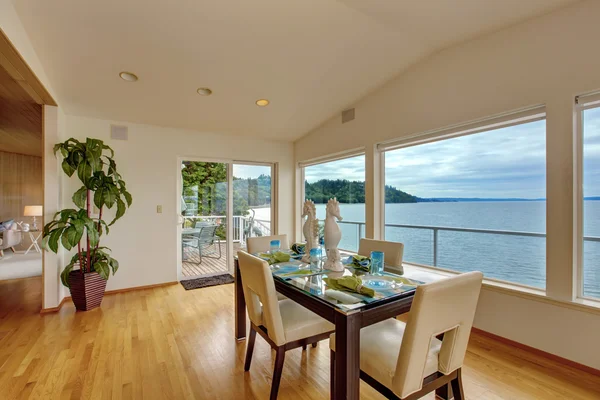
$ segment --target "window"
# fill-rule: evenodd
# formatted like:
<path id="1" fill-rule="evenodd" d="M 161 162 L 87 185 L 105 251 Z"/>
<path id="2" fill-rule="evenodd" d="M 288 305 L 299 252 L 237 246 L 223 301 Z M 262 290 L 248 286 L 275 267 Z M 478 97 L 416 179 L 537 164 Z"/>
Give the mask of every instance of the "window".
<path id="1" fill-rule="evenodd" d="M 304 187 L 305 199 L 309 199 L 315 202 L 318 220 L 323 227 L 326 215 L 326 204 L 329 199 L 335 197 L 340 203 L 340 209 L 343 220 L 338 222 L 342 233 L 342 238 L 338 248 L 357 252 L 360 237 L 364 237 L 365 227 L 365 159 L 364 154 L 347 158 L 304 167 L 305 186 Z"/>
<path id="2" fill-rule="evenodd" d="M 581 110 L 582 124 L 583 163 L 582 167 L 583 183 L 582 215 L 583 221 L 583 252 L 582 256 L 583 266 L 583 274 L 582 291 L 584 297 L 600 298 L 600 105 L 592 108 L 585 107 Z"/>
<path id="3" fill-rule="evenodd" d="M 272 165 L 244 164 L 233 164 L 233 189 L 234 235 L 237 234 L 244 243 L 248 237 L 265 236 L 270 236 L 272 228 L 271 226 L 272 214 L 271 200 L 272 194 Z"/>
<path id="4" fill-rule="evenodd" d="M 385 173 L 385 239 L 405 243 L 404 261 L 463 272 L 480 269 L 486 277 L 545 289 L 546 275 L 546 224 L 546 129 L 543 109 L 532 110 L 528 118 L 522 116 L 517 120 L 504 117 L 500 123 L 481 123 L 475 128 L 464 127 L 420 137 L 417 145 L 414 141 L 379 147 L 384 151 Z"/>

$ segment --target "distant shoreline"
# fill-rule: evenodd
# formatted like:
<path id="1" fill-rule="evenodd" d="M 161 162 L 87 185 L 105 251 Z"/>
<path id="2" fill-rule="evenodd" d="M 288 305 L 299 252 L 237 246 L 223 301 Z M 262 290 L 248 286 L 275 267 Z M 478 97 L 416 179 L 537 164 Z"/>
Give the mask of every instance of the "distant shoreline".
<path id="1" fill-rule="evenodd" d="M 511 198 L 419 198 L 418 202 L 389 202 L 385 204 L 406 204 L 429 203 L 437 203 L 460 202 L 544 202 L 547 200 L 543 198 L 539 199 Z M 586 201 L 599 201 L 600 197 L 596 196 L 586 197 L 583 199 Z M 340 204 L 360 204 L 364 205 L 366 203 L 348 203 L 340 202 Z M 317 203 L 317 205 L 322 204 L 324 205 L 326 203 Z"/>

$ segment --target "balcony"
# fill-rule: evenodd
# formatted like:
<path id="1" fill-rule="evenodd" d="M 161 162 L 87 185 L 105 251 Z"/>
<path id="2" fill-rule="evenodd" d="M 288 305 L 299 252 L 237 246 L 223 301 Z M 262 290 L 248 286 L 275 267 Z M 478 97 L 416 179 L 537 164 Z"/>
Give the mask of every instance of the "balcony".
<path id="1" fill-rule="evenodd" d="M 182 245 L 182 274 L 184 279 L 201 276 L 221 274 L 228 272 L 227 260 L 226 219 L 225 215 L 218 215 L 216 216 L 184 216 L 183 228 L 192 228 L 203 223 L 208 223 L 218 225 L 217 234 L 221 239 L 219 244 L 218 241 L 203 249 L 203 258 L 200 260 L 198 249 Z M 266 236 L 270 235 L 270 221 L 257 219 L 247 216 L 233 216 L 233 249 L 234 253 L 246 247 L 246 238 L 254 236 Z"/>

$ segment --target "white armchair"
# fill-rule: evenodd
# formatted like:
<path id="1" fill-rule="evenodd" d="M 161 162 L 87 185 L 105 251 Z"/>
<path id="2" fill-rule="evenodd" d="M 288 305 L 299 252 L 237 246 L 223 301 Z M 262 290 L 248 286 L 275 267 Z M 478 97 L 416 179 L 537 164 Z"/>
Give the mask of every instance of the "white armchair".
<path id="1" fill-rule="evenodd" d="M 4 249 L 12 248 L 13 252 L 15 251 L 13 247 L 19 245 L 22 239 L 22 232 L 15 229 L 9 229 L 0 233 L 0 257 L 4 257 Z"/>

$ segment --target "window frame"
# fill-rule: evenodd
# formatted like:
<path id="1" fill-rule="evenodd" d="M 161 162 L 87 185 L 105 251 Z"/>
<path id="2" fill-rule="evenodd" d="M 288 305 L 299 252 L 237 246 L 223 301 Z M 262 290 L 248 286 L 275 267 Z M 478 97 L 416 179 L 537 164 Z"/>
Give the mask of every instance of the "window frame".
<path id="1" fill-rule="evenodd" d="M 299 241 L 303 241 L 301 210 L 306 197 L 305 188 L 305 168 L 323 164 L 347 159 L 355 157 L 362 156 L 365 158 L 365 163 L 363 167 L 365 172 L 365 186 L 366 184 L 366 165 L 367 159 L 366 150 L 364 147 L 360 147 L 319 157 L 303 161 L 299 161 L 296 163 L 299 170 L 299 176 L 301 180 L 299 193 L 297 210 L 301 211 L 297 214 L 297 224 L 299 237 Z M 365 220 L 364 224 L 366 229 L 366 209 L 365 212 Z M 338 248 L 341 250 L 346 251 L 352 251 L 350 250 Z M 360 229 L 358 241 L 360 242 Z"/>
<path id="2" fill-rule="evenodd" d="M 575 276 L 574 280 L 576 300 L 589 300 L 597 302 L 600 298 L 589 296 L 585 296 L 584 291 L 584 212 L 584 193 L 583 189 L 584 173 L 583 169 L 584 157 L 584 111 L 597 108 L 600 108 L 600 92 L 593 92 L 574 97 L 574 119 L 573 162 L 574 198 L 573 202 L 574 260 L 574 266 Z"/>
<path id="3" fill-rule="evenodd" d="M 381 209 L 381 239 L 385 240 L 386 223 L 385 216 L 386 201 L 385 196 L 386 174 L 386 153 L 394 150 L 466 136 L 524 124 L 547 119 L 546 105 L 540 104 L 484 118 L 473 120 L 469 122 L 452 125 L 445 128 L 436 129 L 382 142 L 376 144 L 375 151 L 379 153 L 380 160 L 380 174 L 381 178 L 380 187 L 382 193 L 379 205 Z M 485 276 L 483 280 L 528 291 L 534 291 L 545 295 L 547 286 L 547 277 L 544 289 L 516 282 L 493 278 Z M 436 272 L 457 274 L 461 272 L 443 267 L 411 262 L 403 260 L 403 264 L 429 269 Z M 548 178 L 546 175 L 546 202 L 547 200 L 547 182 Z M 547 142 L 547 128 L 544 138 Z M 545 240 L 548 233 L 546 227 Z M 547 166 L 547 154 L 546 156 L 546 168 Z"/>

